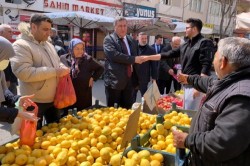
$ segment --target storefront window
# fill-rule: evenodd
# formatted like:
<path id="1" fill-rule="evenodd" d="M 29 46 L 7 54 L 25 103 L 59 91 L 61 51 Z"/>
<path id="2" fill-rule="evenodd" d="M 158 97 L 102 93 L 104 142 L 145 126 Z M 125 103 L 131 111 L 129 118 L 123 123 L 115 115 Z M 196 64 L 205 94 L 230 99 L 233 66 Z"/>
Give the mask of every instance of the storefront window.
<path id="1" fill-rule="evenodd" d="M 196 12 L 201 12 L 202 10 L 202 0 L 190 0 L 189 3 L 189 10 Z"/>
<path id="2" fill-rule="evenodd" d="M 162 4 L 169 5 L 173 4 L 172 3 L 171 4 L 172 0 L 161 0 L 160 3 Z"/>

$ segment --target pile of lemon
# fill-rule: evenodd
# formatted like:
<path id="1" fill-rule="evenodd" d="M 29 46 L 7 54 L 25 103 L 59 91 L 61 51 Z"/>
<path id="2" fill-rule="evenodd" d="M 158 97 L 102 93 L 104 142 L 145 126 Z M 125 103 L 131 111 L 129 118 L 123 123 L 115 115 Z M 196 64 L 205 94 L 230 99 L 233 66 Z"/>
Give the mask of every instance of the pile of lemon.
<path id="1" fill-rule="evenodd" d="M 176 126 L 174 125 L 179 125 L 187 127 L 190 127 L 191 120 L 192 119 L 187 116 L 189 115 L 180 112 L 178 113 L 175 111 L 170 112 L 172 113 L 166 114 L 164 116 L 164 120 L 163 124 L 159 124 L 161 123 L 156 124 L 156 128 L 151 130 L 150 133 L 150 137 L 149 141 L 152 149 L 166 151 L 166 152 L 175 154 L 176 153 L 176 149 L 173 145 L 173 139 L 172 128 Z"/>
<path id="2" fill-rule="evenodd" d="M 0 158 L 2 166 L 23 166 L 21 165 L 30 166 L 86 166 L 90 165 L 94 166 L 103 165 L 107 165 L 114 160 L 112 157 L 120 154 L 125 150 L 121 148 L 121 144 L 123 136 L 129 116 L 133 113 L 133 110 L 128 110 L 121 108 L 107 107 L 109 108 L 93 109 L 80 111 L 77 113 L 78 117 L 69 115 L 61 119 L 59 123 L 52 123 L 46 126 L 43 126 L 41 130 L 37 130 L 36 134 L 37 136 L 34 145 L 30 147 L 26 145 L 20 145 L 19 140 L 15 142 L 0 146 Z M 140 116 L 137 130 L 139 134 L 144 134 L 152 127 L 156 120 L 156 116 L 140 113 Z M 128 155 L 127 162 L 124 158 L 122 164 L 128 165 L 130 158 Z M 141 157 L 143 160 L 145 157 Z"/>

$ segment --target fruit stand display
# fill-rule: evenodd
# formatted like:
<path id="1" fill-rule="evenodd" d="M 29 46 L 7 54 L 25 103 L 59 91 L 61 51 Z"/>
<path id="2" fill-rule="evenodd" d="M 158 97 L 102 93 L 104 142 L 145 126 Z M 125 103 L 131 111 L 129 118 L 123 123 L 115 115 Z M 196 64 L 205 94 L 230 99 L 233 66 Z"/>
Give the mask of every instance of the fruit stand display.
<path id="1" fill-rule="evenodd" d="M 131 163 L 142 164 L 149 163 L 156 166 L 161 164 L 163 161 L 162 155 L 157 153 L 151 153 L 147 150 L 142 152 L 131 151 L 127 156 L 121 159 L 122 153 L 125 149 L 120 148 L 125 128 L 129 117 L 134 110 L 128 110 L 121 108 L 107 107 L 105 108 L 93 109 L 85 110 L 77 112 L 77 116 L 69 115 L 61 119 L 59 123 L 53 123 L 43 126 L 41 130 L 37 130 L 34 146 L 21 145 L 19 140 L 0 146 L 0 158 L 2 166 L 11 166 L 9 165 L 17 166 L 21 165 L 32 166 L 58 166 L 62 165 L 75 166 L 86 166 L 90 165 L 94 166 L 105 165 L 126 165 L 131 166 Z M 147 133 L 147 132 L 156 122 L 156 115 L 149 115 L 144 113 L 140 113 L 137 132 L 141 136 Z"/>
<path id="2" fill-rule="evenodd" d="M 178 108 L 182 109 L 184 104 L 183 102 L 183 98 L 184 92 L 183 90 L 179 90 L 174 93 L 166 94 L 168 95 L 163 95 L 157 102 L 157 106 L 160 108 L 165 109 L 163 110 L 168 111 L 172 109 L 172 103 L 175 103 Z"/>
<path id="3" fill-rule="evenodd" d="M 180 163 L 184 161 L 179 159 L 184 157 L 183 156 L 179 156 L 179 153 L 177 156 L 176 151 L 180 152 L 183 150 L 176 149 L 173 145 L 173 136 L 172 131 L 173 129 L 177 129 L 181 131 L 188 132 L 190 125 L 192 117 L 196 114 L 196 111 L 189 110 L 185 110 L 177 108 L 175 104 L 173 104 L 173 108 L 167 113 L 163 115 L 158 115 L 157 118 L 157 122 L 153 126 L 147 133 L 142 136 L 137 136 L 133 139 L 131 143 L 131 147 L 126 151 L 133 150 L 138 151 L 145 150 L 152 151 L 150 152 L 157 153 L 162 154 L 162 155 L 164 159 L 164 165 L 169 166 L 173 166 L 180 165 Z M 181 155 L 185 155 L 185 151 L 184 149 L 184 154 Z"/>

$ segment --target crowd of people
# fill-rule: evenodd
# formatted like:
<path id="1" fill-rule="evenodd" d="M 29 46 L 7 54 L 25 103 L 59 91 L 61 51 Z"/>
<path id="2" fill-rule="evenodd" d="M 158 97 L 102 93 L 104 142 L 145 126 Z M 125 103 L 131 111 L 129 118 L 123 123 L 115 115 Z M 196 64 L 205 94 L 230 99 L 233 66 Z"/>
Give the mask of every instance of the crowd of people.
<path id="1" fill-rule="evenodd" d="M 8 41 L 11 37 L 11 27 L 7 25 L 0 25 L 0 79 L 1 83 L 0 90 L 0 120 L 12 123 L 17 116 L 39 122 L 36 128 L 40 129 L 43 125 L 43 117 L 47 123 L 58 122 L 61 116 L 60 111 L 53 104 L 59 78 L 70 74 L 75 89 L 77 102 L 68 108 L 84 109 L 92 106 L 92 88 L 95 81 L 103 74 L 107 106 L 117 105 L 124 108 L 130 109 L 136 99 L 138 90 L 143 97 L 150 82 L 156 82 L 162 95 L 169 93 L 172 83 L 175 90 L 184 89 L 184 109 L 197 110 L 197 114 L 192 122 L 190 133 L 173 131 L 174 139 L 174 145 L 179 148 L 187 148 L 191 150 L 187 163 L 191 165 L 248 165 L 250 161 L 248 157 L 250 153 L 249 139 L 250 133 L 250 127 L 248 123 L 250 116 L 250 108 L 248 104 L 250 97 L 249 79 L 250 53 L 250 41 L 246 39 L 231 37 L 220 40 L 216 54 L 213 42 L 201 35 L 202 24 L 201 20 L 193 18 L 186 20 L 186 35 L 184 40 L 175 35 L 169 44 L 163 45 L 163 39 L 162 35 L 155 36 L 155 43 L 149 46 L 148 35 L 144 32 L 140 32 L 136 39 L 128 34 L 127 21 L 125 17 L 117 17 L 114 22 L 114 32 L 104 37 L 103 48 L 105 56 L 105 65 L 101 64 L 91 56 L 92 52 L 89 33 L 84 33 L 82 39 L 74 38 L 70 42 L 66 52 L 63 42 L 57 34 L 57 30 L 52 27 L 52 20 L 43 14 L 34 14 L 31 18 L 29 23 L 20 23 L 18 28 L 21 33 L 13 44 Z M 24 112 L 19 111 L 19 107 L 28 108 L 34 101 L 38 107 L 38 118 Z M 218 79 L 210 78 L 212 63 Z M 21 98 L 15 91 L 18 82 Z M 181 73 L 177 73 L 176 65 L 181 66 Z M 19 104 L 15 109 L 15 104 L 19 99 Z M 11 61 L 11 66 L 5 62 Z"/>

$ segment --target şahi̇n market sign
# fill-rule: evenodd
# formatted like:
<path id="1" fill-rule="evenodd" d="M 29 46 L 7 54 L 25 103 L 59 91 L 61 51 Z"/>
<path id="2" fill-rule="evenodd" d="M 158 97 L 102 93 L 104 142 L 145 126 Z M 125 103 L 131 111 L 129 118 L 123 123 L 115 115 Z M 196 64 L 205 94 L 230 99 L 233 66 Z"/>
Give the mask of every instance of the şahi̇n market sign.
<path id="1" fill-rule="evenodd" d="M 82 11 L 96 14 L 105 15 L 105 9 L 108 9 L 106 8 L 104 3 L 102 4 L 98 4 L 99 1 L 88 1 L 80 0 L 82 1 L 70 0 L 72 1 L 64 0 L 44 0 L 44 11 L 52 12 L 59 11 Z M 117 4 L 111 4 L 110 2 L 109 6 L 115 5 Z"/>

